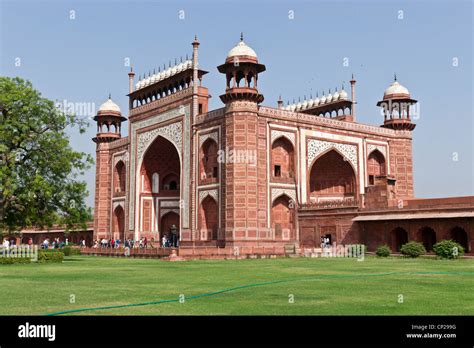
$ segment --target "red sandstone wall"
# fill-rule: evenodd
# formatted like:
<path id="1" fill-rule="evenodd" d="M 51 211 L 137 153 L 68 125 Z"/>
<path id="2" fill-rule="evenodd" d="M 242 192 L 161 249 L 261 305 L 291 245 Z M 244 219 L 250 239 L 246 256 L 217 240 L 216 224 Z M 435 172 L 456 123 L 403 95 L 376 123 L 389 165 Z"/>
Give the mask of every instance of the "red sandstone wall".
<path id="1" fill-rule="evenodd" d="M 392 139 L 389 144 L 390 164 L 390 174 L 396 178 L 395 190 L 397 199 L 412 198 L 414 193 L 413 174 L 413 164 L 412 143 L 412 139 Z"/>
<path id="2" fill-rule="evenodd" d="M 257 237 L 257 227 L 265 228 L 267 216 L 267 192 L 266 188 L 267 178 L 266 170 L 267 166 L 266 155 L 267 151 L 266 144 L 266 125 L 264 121 L 259 121 L 257 114 L 257 104 L 245 102 L 233 102 L 227 106 L 224 131 L 225 147 L 235 150 L 257 155 L 257 163 L 225 163 L 225 189 L 224 194 L 226 241 L 232 241 L 232 232 L 235 228 L 235 240 L 243 240 Z M 245 232 L 246 227 L 250 230 Z"/>
<path id="3" fill-rule="evenodd" d="M 100 144 L 96 153 L 96 186 L 95 199 L 94 222 L 94 238 L 102 238 L 108 236 L 111 230 L 110 221 L 112 184 L 111 161 L 111 156 L 109 150 L 100 150 L 100 147 L 104 146 L 104 144 Z"/>

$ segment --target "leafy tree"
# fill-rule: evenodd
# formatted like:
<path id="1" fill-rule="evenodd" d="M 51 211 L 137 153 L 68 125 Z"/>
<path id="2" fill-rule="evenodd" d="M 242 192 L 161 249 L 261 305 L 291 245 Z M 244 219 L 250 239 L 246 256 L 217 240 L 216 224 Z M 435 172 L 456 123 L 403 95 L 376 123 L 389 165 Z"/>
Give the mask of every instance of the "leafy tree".
<path id="1" fill-rule="evenodd" d="M 43 227 L 58 223 L 64 224 L 67 229 L 84 225 L 92 213 L 85 203 L 87 194 L 86 183 L 78 179 L 93 163 L 92 157 L 87 154 L 75 151 L 71 148 L 65 131 L 69 127 L 78 127 L 81 134 L 85 132 L 87 123 L 74 115 L 67 114 L 58 109 L 51 100 L 41 97 L 41 93 L 34 89 L 31 83 L 20 78 L 0 77 L 0 234 L 19 232 L 22 228 L 35 226 Z"/>

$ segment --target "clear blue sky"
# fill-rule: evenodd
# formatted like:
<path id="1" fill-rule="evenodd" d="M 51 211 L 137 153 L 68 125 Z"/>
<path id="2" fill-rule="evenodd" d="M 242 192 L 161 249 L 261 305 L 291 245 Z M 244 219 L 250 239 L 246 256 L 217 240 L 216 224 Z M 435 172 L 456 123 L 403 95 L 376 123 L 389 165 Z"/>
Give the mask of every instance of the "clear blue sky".
<path id="1" fill-rule="evenodd" d="M 473 175 L 473 6 L 471 1 L 261 1 L 50 1 L 1 1 L 1 42 L 1 75 L 28 78 L 47 98 L 81 103 L 94 103 L 97 109 L 110 93 L 127 115 L 128 69 L 123 62 L 128 56 L 138 75 L 191 53 L 191 42 L 196 33 L 200 41 L 200 65 L 210 72 L 203 80 L 212 95 L 211 108 L 222 107 L 218 96 L 224 91 L 225 79 L 215 68 L 224 61 L 227 52 L 239 41 L 240 31 L 244 32 L 245 40 L 257 53 L 261 62 L 267 66 L 267 71 L 260 76 L 259 88 L 265 97 L 264 105 L 275 106 L 279 93 L 286 100 L 338 87 L 354 73 L 357 80 L 358 122 L 379 125 L 383 121 L 376 104 L 396 72 L 400 83 L 407 87 L 420 106 L 420 117 L 413 135 L 415 194 L 419 197 L 441 197 L 474 194 Z M 95 155 L 95 144 L 90 140 L 96 132 L 93 123 L 85 135 L 70 131 L 73 147 Z M 93 203 L 95 169 L 86 174 L 90 192 L 89 204 Z M 350 65 L 345 67 L 342 60 L 347 57 Z M 15 66 L 16 58 L 21 58 L 21 66 Z M 458 161 L 453 161 L 453 153 L 458 153 Z M 75 11 L 75 19 L 70 19 L 71 11 Z M 459 66 L 452 66 L 456 58 Z"/>

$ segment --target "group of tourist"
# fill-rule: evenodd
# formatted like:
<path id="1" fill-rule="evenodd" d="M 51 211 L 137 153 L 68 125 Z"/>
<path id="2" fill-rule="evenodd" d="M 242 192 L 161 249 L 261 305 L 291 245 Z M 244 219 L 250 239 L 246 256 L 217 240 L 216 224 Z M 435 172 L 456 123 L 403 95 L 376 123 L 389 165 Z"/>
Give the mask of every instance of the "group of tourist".
<path id="1" fill-rule="evenodd" d="M 119 239 L 108 239 L 104 238 L 95 240 L 93 244 L 93 248 L 106 248 L 115 249 L 119 248 L 123 245 L 126 248 L 135 248 L 146 249 L 151 245 L 149 245 L 147 237 L 145 237 L 138 240 L 127 239 L 123 242 Z"/>
<path id="2" fill-rule="evenodd" d="M 49 249 L 51 245 L 52 250 L 53 249 L 63 248 L 64 246 L 68 246 L 69 243 L 67 238 L 66 237 L 64 241 L 61 241 L 59 237 L 56 237 L 51 243 L 48 237 L 40 244 L 41 249 Z M 31 237 L 28 243 L 30 244 L 30 240 L 32 244 L 32 240 Z"/>
<path id="3" fill-rule="evenodd" d="M 179 245 L 179 239 L 178 239 L 176 234 L 171 234 L 170 239 L 166 234 L 162 236 L 161 245 L 163 248 L 172 247 L 178 247 Z"/>
<path id="4" fill-rule="evenodd" d="M 326 237 L 321 237 L 321 248 L 324 249 L 329 248 L 331 246 L 330 242 L 330 238 Z"/>

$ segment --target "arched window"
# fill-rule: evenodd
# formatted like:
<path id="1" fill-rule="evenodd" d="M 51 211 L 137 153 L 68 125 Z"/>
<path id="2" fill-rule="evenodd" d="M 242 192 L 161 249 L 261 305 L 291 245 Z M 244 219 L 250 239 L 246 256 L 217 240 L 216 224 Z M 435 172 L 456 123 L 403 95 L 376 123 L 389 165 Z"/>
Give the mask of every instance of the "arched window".
<path id="1" fill-rule="evenodd" d="M 159 174 L 155 172 L 152 176 L 152 193 L 159 193 Z"/>
<path id="2" fill-rule="evenodd" d="M 201 181 L 215 181 L 218 177 L 218 145 L 214 140 L 209 138 L 203 144 L 201 148 L 200 155 L 201 159 L 200 164 L 200 177 Z"/>
<path id="3" fill-rule="evenodd" d="M 376 150 L 375 150 L 370 153 L 367 163 L 368 169 L 367 167 L 368 175 L 368 181 L 369 185 L 374 185 L 376 177 L 379 176 L 386 175 L 385 164 L 385 159 L 383 155 L 380 151 Z"/>
<path id="4" fill-rule="evenodd" d="M 272 175 L 274 178 L 291 179 L 295 177 L 295 159 L 293 145 L 289 140 L 284 137 L 280 137 L 273 142 L 272 147 L 271 153 L 272 171 Z"/>
<path id="5" fill-rule="evenodd" d="M 126 184 L 126 170 L 125 165 L 123 161 L 119 161 L 116 165 L 115 167 L 114 174 L 114 192 L 118 193 L 121 192 L 125 192 Z"/>
<path id="6" fill-rule="evenodd" d="M 178 182 L 179 178 L 178 176 L 172 173 L 165 176 L 162 181 L 162 189 L 165 190 L 173 190 L 171 191 L 179 190 L 179 186 Z"/>

